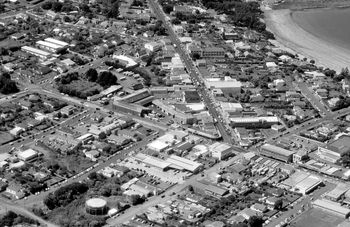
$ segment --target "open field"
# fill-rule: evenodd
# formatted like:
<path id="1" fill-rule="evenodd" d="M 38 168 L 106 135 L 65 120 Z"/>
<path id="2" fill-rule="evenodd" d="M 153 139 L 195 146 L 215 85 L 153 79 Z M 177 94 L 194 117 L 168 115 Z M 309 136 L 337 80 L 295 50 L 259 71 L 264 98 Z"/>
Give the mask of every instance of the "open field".
<path id="1" fill-rule="evenodd" d="M 311 209 L 295 220 L 291 226 L 296 227 L 325 227 L 336 226 L 344 220 L 344 219 L 338 216 L 336 216 L 326 212 L 319 209 Z"/>

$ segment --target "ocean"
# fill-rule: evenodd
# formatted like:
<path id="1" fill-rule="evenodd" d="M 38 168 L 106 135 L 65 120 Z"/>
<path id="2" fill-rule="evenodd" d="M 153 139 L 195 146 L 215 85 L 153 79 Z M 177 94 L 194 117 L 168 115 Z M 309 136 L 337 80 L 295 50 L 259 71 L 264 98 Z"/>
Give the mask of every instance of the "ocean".
<path id="1" fill-rule="evenodd" d="M 294 11 L 292 14 L 292 20 L 297 24 L 303 29 L 308 32 L 321 39 L 329 42 L 343 48 L 350 50 L 350 8 L 335 8 L 331 9 L 314 9 L 299 11 Z"/>

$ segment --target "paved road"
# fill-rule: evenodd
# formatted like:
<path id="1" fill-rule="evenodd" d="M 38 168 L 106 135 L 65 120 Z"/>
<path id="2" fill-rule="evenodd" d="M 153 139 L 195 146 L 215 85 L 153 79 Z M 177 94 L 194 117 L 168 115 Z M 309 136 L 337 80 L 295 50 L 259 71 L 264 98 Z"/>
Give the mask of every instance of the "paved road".
<path id="1" fill-rule="evenodd" d="M 166 16 L 158 3 L 153 0 L 149 0 L 150 6 L 158 19 L 162 21 L 164 26 L 167 28 L 171 41 L 176 45 L 175 48 L 177 52 L 180 56 L 185 65 L 188 72 L 191 77 L 192 81 L 197 85 L 197 89 L 207 107 L 209 112 L 213 118 L 218 121 L 215 124 L 221 135 L 224 141 L 230 144 L 234 144 L 232 137 L 225 128 L 225 126 L 223 122 L 223 118 L 217 110 L 216 111 L 215 103 L 212 99 L 210 92 L 205 85 L 198 69 L 194 66 L 193 62 L 187 53 L 182 49 L 180 41 L 173 29 L 170 22 L 166 21 Z"/>
<path id="2" fill-rule="evenodd" d="M 298 134 L 302 131 L 304 131 L 313 128 L 322 123 L 324 123 L 328 121 L 332 121 L 338 118 L 339 117 L 344 116 L 350 114 L 350 107 L 343 109 L 338 111 L 329 113 L 325 116 L 321 118 L 317 119 L 314 119 L 295 126 L 286 130 L 286 131 L 279 133 L 267 139 L 266 142 L 270 142 L 274 140 L 279 137 L 284 136 L 282 135 L 286 136 L 289 134 Z"/>
<path id="3" fill-rule="evenodd" d="M 34 195 L 28 196 L 29 197 L 25 200 L 18 201 L 18 204 L 20 204 L 28 208 L 31 208 L 35 203 L 36 205 L 39 201 L 43 201 L 43 200 L 49 193 L 53 192 L 58 188 L 68 184 L 85 180 L 91 172 L 96 172 L 108 166 L 113 163 L 117 163 L 118 158 L 119 159 L 124 159 L 130 152 L 135 151 L 141 148 L 144 148 L 151 138 L 152 139 L 153 139 L 159 136 L 158 135 L 151 135 L 147 137 L 142 141 L 138 143 L 137 143 L 131 147 L 120 151 L 113 156 L 111 156 L 108 160 L 104 162 L 99 164 L 97 167 L 93 168 L 89 171 L 85 171 L 81 174 L 79 174 L 70 178 L 66 181 L 57 185 L 52 187 L 47 191 L 42 192 L 38 195 Z"/>
<path id="4" fill-rule="evenodd" d="M 108 220 L 108 226 L 122 226 L 122 222 L 123 223 L 130 220 L 133 216 L 142 214 L 150 207 L 154 206 L 154 205 L 166 202 L 168 200 L 175 199 L 177 195 L 176 194 L 195 182 L 199 178 L 202 173 L 204 174 L 219 170 L 219 168 L 223 168 L 230 165 L 234 162 L 241 159 L 242 155 L 240 154 L 232 158 L 227 161 L 218 163 L 210 168 L 198 174 L 192 176 L 188 179 L 182 184 L 175 185 L 166 191 L 165 194 L 166 195 L 163 199 L 161 195 L 155 196 L 150 198 L 150 200 L 140 205 L 131 208 L 125 211 L 125 213 L 118 217 L 114 219 L 113 218 Z"/>
<path id="5" fill-rule="evenodd" d="M 323 103 L 323 102 L 320 97 L 313 93 L 310 89 L 305 82 L 296 82 L 295 85 L 299 88 L 301 92 L 308 100 L 311 104 L 322 116 L 327 116 L 325 115 L 331 114 L 331 111 L 327 109 Z"/>
<path id="6" fill-rule="evenodd" d="M 20 214 L 38 221 L 39 222 L 44 226 L 53 227 L 59 227 L 56 225 L 46 221 L 40 217 L 38 216 L 37 216 L 23 207 L 8 201 L 2 198 L 0 198 L 0 206 L 5 208 L 6 210 L 10 210 L 16 213 Z"/>
<path id="7" fill-rule="evenodd" d="M 330 190 L 333 186 L 327 182 L 325 186 L 321 188 L 316 190 L 310 195 L 303 196 L 301 200 L 296 203 L 292 209 L 289 205 L 288 210 L 289 211 L 283 212 L 281 216 L 277 218 L 272 220 L 266 227 L 274 227 L 276 226 L 283 221 L 284 221 L 288 218 L 292 218 L 290 220 L 296 219 L 306 211 L 304 211 L 300 214 L 298 214 L 298 211 L 302 209 L 302 206 L 304 206 L 305 210 L 309 209 L 313 206 L 311 205 L 312 199 L 310 198 L 314 198 L 316 199 L 320 197 L 321 195 Z"/>

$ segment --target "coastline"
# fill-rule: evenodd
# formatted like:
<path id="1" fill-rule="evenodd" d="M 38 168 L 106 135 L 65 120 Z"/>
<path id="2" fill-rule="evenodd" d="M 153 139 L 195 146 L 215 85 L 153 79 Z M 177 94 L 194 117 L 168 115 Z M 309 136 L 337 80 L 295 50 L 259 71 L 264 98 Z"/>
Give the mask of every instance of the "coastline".
<path id="1" fill-rule="evenodd" d="M 297 53 L 299 56 L 308 58 L 308 60 L 315 60 L 316 65 L 336 70 L 338 73 L 343 68 L 350 66 L 350 51 L 339 46 L 330 40 L 318 37 L 300 27 L 292 18 L 292 11 L 288 9 L 281 10 L 265 10 L 265 22 L 268 30 L 272 32 L 275 36 L 276 40 L 271 42 L 279 47 L 288 51 L 292 50 L 292 53 Z"/>

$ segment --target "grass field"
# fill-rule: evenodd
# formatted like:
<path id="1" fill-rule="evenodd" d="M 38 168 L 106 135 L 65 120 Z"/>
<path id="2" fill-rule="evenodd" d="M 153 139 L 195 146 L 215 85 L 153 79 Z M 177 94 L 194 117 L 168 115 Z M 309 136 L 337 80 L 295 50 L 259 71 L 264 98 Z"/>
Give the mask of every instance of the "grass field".
<path id="1" fill-rule="evenodd" d="M 13 136 L 11 134 L 4 132 L 0 132 L 0 144 L 4 144 L 4 143 L 8 142 L 13 139 Z"/>
<path id="2" fill-rule="evenodd" d="M 321 210 L 314 208 L 306 212 L 294 221 L 295 224 L 294 224 L 290 226 L 297 227 L 331 227 L 336 226 L 344 220 L 344 218 L 329 213 Z"/>

